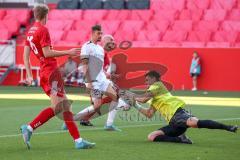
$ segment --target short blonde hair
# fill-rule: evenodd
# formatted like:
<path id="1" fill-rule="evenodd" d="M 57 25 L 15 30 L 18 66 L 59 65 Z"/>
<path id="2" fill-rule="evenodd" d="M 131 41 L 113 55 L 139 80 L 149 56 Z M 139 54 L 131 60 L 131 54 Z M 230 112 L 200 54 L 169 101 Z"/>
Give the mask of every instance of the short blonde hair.
<path id="1" fill-rule="evenodd" d="M 33 11 L 35 19 L 40 20 L 44 19 L 47 15 L 49 10 L 48 6 L 44 4 L 40 4 L 36 5 L 33 9 Z"/>

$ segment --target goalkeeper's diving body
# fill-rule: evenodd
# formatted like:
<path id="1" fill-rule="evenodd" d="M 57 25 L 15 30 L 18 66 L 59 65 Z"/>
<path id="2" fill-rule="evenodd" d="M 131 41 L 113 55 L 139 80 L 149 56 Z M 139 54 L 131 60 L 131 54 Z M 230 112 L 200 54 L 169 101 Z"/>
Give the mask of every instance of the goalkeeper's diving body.
<path id="1" fill-rule="evenodd" d="M 185 105 L 184 101 L 178 98 L 171 95 L 171 94 L 160 80 L 160 74 L 155 71 L 149 71 L 145 76 L 146 83 L 149 87 L 146 92 L 146 93 L 142 95 L 138 95 L 134 94 L 132 98 L 136 101 L 135 108 L 140 112 L 149 118 L 153 116 L 156 111 L 159 111 L 164 118 L 165 118 L 168 123 L 169 124 L 165 126 L 156 131 L 153 132 L 148 135 L 148 140 L 154 142 L 170 142 L 181 143 L 192 144 L 192 141 L 184 134 L 189 127 L 194 128 L 201 128 L 216 129 L 225 130 L 231 132 L 237 132 L 238 126 L 227 125 L 211 120 L 200 120 L 196 117 L 192 115 L 184 109 Z M 150 100 L 151 107 L 147 108 L 143 108 L 138 102 L 145 103 Z"/>

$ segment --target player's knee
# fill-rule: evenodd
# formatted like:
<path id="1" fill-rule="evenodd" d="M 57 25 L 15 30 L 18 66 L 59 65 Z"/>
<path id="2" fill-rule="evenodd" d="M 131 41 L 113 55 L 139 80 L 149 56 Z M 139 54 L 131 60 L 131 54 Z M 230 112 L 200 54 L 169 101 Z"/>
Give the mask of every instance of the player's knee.
<path id="1" fill-rule="evenodd" d="M 199 127 L 197 126 L 198 120 L 196 117 L 192 117 L 188 119 L 187 122 L 187 126 L 194 128 L 195 128 Z"/>
<path id="2" fill-rule="evenodd" d="M 52 107 L 55 113 L 56 114 L 58 114 L 62 112 L 63 111 L 63 107 L 60 105 L 56 105 L 51 107 L 51 109 Z"/>

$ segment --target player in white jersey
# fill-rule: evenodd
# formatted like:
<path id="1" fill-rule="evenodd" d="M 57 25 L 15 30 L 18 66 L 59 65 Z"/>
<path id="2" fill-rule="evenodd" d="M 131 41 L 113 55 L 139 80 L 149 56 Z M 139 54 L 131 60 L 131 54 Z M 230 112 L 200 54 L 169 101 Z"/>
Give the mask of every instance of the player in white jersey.
<path id="1" fill-rule="evenodd" d="M 120 76 L 116 74 L 116 65 L 110 61 L 110 59 L 108 55 L 110 51 L 114 50 L 116 45 L 114 41 L 114 39 L 112 35 L 104 35 L 102 39 L 102 45 L 104 49 L 105 53 L 104 58 L 104 63 L 103 68 L 106 75 L 108 79 L 110 79 L 112 84 L 115 88 L 117 91 L 118 87 L 113 83 L 116 83 L 116 79 Z M 114 105 L 114 104 L 109 103 L 112 101 L 110 97 L 102 97 L 102 105 L 104 105 L 104 104 L 109 106 L 109 110 L 105 110 L 104 112 L 110 111 L 108 113 L 108 115 L 107 120 L 105 124 L 104 129 L 107 131 L 122 131 L 114 125 L 114 121 L 117 113 L 117 109 L 113 109 Z M 80 124 L 84 126 L 93 126 L 93 125 L 90 121 L 91 118 L 94 118 L 94 114 L 92 114 L 92 115 L 85 118 L 80 121 Z"/>
<path id="2" fill-rule="evenodd" d="M 123 99 L 118 97 L 118 94 L 114 88 L 113 85 L 109 79 L 107 79 L 106 74 L 105 74 L 103 69 L 104 59 L 104 50 L 99 44 L 98 46 L 98 42 L 100 42 L 102 38 L 102 32 L 101 27 L 100 25 L 96 25 L 92 27 L 92 31 L 91 40 L 87 42 L 82 46 L 81 53 L 81 59 L 83 66 L 83 71 L 85 75 L 87 83 L 87 88 L 91 89 L 91 94 L 93 105 L 90 106 L 86 108 L 80 112 L 75 116 L 75 120 L 80 120 L 80 119 L 93 113 L 96 111 L 98 111 L 102 104 L 102 96 L 104 95 L 111 98 L 112 102 L 111 101 L 110 106 L 116 106 L 111 109 L 126 107 L 128 105 Z"/>

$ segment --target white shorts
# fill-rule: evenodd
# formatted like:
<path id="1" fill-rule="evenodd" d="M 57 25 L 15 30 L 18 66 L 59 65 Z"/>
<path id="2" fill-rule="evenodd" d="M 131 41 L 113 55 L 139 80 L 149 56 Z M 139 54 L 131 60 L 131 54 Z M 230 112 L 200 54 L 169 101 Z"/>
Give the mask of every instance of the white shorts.
<path id="1" fill-rule="evenodd" d="M 106 80 L 99 82 L 93 82 L 91 88 L 91 93 L 90 93 L 92 98 L 95 99 L 93 98 L 101 99 L 105 91 L 106 93 L 108 86 L 112 84 L 112 82 L 110 80 L 106 79 Z"/>
<path id="2" fill-rule="evenodd" d="M 92 83 L 92 88 L 98 90 L 100 90 L 102 92 L 106 92 L 109 85 L 113 83 L 109 80 L 107 79 L 104 80 L 100 82 L 99 81 L 95 82 Z"/>

